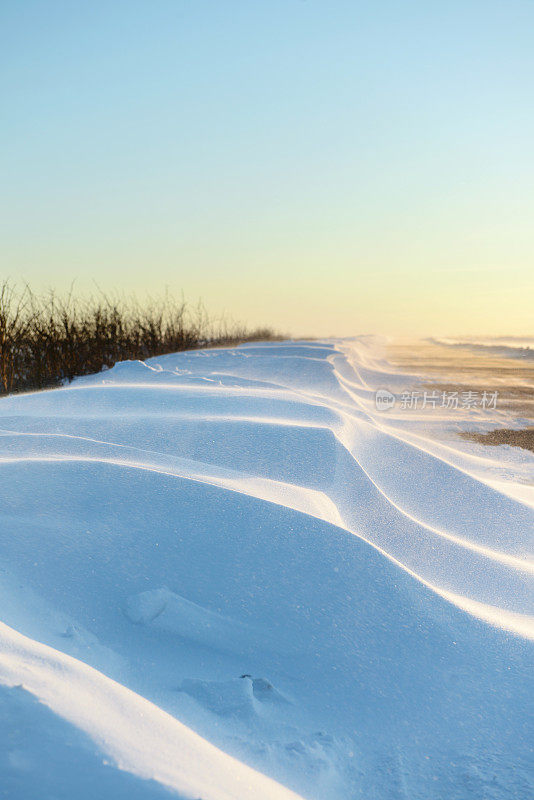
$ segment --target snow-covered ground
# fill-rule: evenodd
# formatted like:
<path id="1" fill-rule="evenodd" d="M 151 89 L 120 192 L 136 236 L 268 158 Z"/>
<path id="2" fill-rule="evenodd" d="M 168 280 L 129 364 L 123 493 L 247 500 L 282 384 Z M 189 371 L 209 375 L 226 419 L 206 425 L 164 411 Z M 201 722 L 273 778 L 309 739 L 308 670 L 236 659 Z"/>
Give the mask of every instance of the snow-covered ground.
<path id="1" fill-rule="evenodd" d="M 354 800 L 491 800 L 532 798 L 534 790 L 531 755 L 534 732 L 528 705 L 532 695 L 532 556 L 534 459 L 528 452 L 456 442 L 449 431 L 469 424 L 467 412 L 375 410 L 375 389 L 400 393 L 414 382 L 383 361 L 377 339 L 253 344 L 232 349 L 199 351 L 128 363 L 54 391 L 6 397 L 0 403 L 0 797 L 15 800 L 178 797 L 193 800 Z M 496 410 L 478 410 L 478 422 L 503 421 Z"/>
<path id="2" fill-rule="evenodd" d="M 462 339 L 440 338 L 433 338 L 428 341 L 444 346 L 471 350 L 488 355 L 496 355 L 507 358 L 517 358 L 530 360 L 534 360 L 534 338 L 530 337 L 496 337 L 492 338 L 466 338 Z"/>

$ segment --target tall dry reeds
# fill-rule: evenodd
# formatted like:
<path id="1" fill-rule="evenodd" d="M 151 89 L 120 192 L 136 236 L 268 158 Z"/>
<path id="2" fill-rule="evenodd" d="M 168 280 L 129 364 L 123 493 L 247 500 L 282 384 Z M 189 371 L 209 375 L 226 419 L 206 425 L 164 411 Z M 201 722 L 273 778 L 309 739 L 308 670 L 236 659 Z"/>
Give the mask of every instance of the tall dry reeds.
<path id="1" fill-rule="evenodd" d="M 6 280 L 0 287 L 0 394 L 51 387 L 78 376 L 97 372 L 122 360 L 139 359 L 189 349 L 233 344 L 244 341 L 276 338 L 270 328 L 249 329 L 223 320 L 211 320 L 201 305 L 191 308 L 183 300 L 177 301 L 167 294 L 163 298 L 142 303 L 130 298 L 113 299 L 102 294 L 83 300 L 71 293 L 61 297 L 53 292 L 41 296 L 27 287 L 20 289 Z"/>

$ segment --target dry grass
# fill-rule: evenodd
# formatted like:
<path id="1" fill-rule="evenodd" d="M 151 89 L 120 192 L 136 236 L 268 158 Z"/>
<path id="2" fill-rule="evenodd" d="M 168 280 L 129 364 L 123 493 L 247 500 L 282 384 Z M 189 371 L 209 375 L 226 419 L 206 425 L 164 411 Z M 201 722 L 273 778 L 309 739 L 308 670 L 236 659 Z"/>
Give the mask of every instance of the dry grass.
<path id="1" fill-rule="evenodd" d="M 39 296 L 28 287 L 18 288 L 6 280 L 0 287 L 0 394 L 39 389 L 58 385 L 77 376 L 98 372 L 104 367 L 111 367 L 118 361 L 129 359 L 145 360 L 150 357 L 183 350 L 234 344 L 245 341 L 278 339 L 270 328 L 251 329 L 223 320 L 211 321 L 201 305 L 191 308 L 183 301 L 177 301 L 167 294 L 159 300 L 148 300 L 144 305 L 130 298 L 112 299 L 102 294 L 84 301 L 72 294 L 59 296 L 53 292 Z"/>
<path id="2" fill-rule="evenodd" d="M 525 429 L 497 429 L 483 433 L 473 432 L 460 432 L 460 436 L 478 443 L 493 446 L 505 444 L 512 446 L 516 446 L 534 452 L 534 428 L 530 427 Z"/>

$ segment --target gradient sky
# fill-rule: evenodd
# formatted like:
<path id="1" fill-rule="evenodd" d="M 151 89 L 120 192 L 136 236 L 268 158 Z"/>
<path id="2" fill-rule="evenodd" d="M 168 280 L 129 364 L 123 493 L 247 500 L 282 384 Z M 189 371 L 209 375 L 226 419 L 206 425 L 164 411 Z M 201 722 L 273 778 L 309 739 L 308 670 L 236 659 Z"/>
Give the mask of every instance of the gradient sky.
<path id="1" fill-rule="evenodd" d="M 83 292 L 95 281 L 103 288 L 157 293 L 166 287 L 245 322 L 270 324 L 295 334 L 344 335 L 359 333 L 528 335 L 534 333 L 534 2 L 510 0 L 174 0 L 0 0 L 1 123 L 0 148 L 2 162 L 1 277 L 24 278 L 37 287 L 66 287 L 74 278 Z"/>

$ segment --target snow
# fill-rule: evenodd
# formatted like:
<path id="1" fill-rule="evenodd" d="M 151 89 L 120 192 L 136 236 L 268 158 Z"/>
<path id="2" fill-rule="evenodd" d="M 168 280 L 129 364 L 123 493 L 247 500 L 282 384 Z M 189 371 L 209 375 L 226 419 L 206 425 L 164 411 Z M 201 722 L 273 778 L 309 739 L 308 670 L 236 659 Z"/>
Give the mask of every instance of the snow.
<path id="1" fill-rule="evenodd" d="M 374 391 L 382 387 L 398 393 L 414 381 L 384 361 L 380 340 L 362 339 L 254 344 L 171 355 L 143 362 L 126 362 L 53 391 L 7 397 L 0 401 L 0 732 L 0 795 L 19 800 L 37 796 L 95 798 L 174 796 L 194 800 L 405 798 L 528 798 L 534 790 L 530 745 L 534 734 L 527 707 L 532 694 L 532 538 L 534 510 L 524 481 L 534 473 L 533 457 L 444 438 L 438 434 L 468 423 L 445 409 L 425 414 L 375 410 Z M 480 412 L 488 425 L 501 411 Z"/>
<path id="2" fill-rule="evenodd" d="M 517 358 L 530 360 L 534 359 L 534 339 L 530 337 L 495 337 L 482 339 L 478 338 L 455 339 L 447 338 L 435 338 L 428 340 L 437 344 L 449 347 L 463 348 L 484 354 L 496 355 L 506 358 Z"/>

